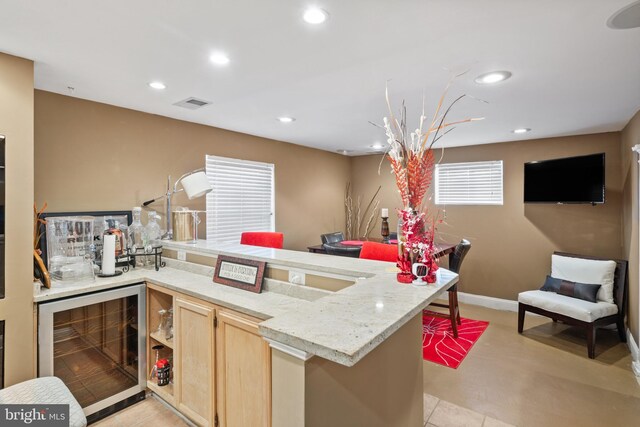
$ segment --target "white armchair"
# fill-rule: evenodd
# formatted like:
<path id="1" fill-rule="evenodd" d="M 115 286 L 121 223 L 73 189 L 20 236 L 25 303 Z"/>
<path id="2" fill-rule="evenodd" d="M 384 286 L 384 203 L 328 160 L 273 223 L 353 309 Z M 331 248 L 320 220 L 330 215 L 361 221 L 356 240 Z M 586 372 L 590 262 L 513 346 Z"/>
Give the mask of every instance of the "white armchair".
<path id="1" fill-rule="evenodd" d="M 596 328 L 616 323 L 621 342 L 626 342 L 626 338 L 624 322 L 628 289 L 627 270 L 628 262 L 623 260 L 609 260 L 572 254 L 554 252 L 552 259 L 552 271 L 551 277 L 560 279 L 566 283 L 576 282 L 580 284 L 601 284 L 594 302 L 566 296 L 567 288 L 558 293 L 539 290 L 526 291 L 519 294 L 518 332 L 523 333 L 525 315 L 527 311 L 548 317 L 575 326 L 584 327 L 587 332 L 588 358 L 595 358 L 595 350 Z"/>

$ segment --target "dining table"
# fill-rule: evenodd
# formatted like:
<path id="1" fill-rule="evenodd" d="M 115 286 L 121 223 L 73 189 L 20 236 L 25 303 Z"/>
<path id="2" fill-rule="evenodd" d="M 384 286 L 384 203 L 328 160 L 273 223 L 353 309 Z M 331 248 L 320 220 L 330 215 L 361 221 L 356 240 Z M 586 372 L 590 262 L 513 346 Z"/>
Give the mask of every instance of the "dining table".
<path id="1" fill-rule="evenodd" d="M 458 243 L 440 242 L 434 244 L 435 248 L 434 257 L 439 258 L 445 256 L 455 251 L 457 244 Z M 348 248 L 352 248 L 357 245 L 361 247 L 364 242 L 363 240 L 347 240 L 342 242 L 332 243 L 333 246 Z M 327 254 L 326 250 L 322 244 L 307 247 L 309 252 L 314 253 Z M 365 241 L 383 242 L 382 239 L 376 239 L 372 238 Z M 388 244 L 397 244 L 397 240 L 391 239 Z"/>

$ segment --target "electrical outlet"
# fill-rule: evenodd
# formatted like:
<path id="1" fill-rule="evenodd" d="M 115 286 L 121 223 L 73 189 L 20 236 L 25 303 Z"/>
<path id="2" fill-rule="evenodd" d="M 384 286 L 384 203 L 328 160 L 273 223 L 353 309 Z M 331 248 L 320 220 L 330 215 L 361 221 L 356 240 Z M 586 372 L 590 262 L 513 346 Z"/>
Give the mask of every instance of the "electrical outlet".
<path id="1" fill-rule="evenodd" d="M 181 250 L 178 250 L 177 253 L 177 259 L 181 261 L 186 261 L 186 252 Z"/>
<path id="2" fill-rule="evenodd" d="M 298 271 L 289 271 L 289 282 L 293 284 L 301 285 L 305 285 L 305 273 Z"/>

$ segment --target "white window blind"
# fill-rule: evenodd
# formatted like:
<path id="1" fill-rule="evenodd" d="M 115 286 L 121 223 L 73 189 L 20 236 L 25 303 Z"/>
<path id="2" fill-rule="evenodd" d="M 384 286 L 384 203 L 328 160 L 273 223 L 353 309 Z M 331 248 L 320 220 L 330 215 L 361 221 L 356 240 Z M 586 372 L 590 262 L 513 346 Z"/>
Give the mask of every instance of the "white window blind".
<path id="1" fill-rule="evenodd" d="M 479 162 L 437 164 L 435 170 L 435 194 L 436 204 L 445 205 L 503 205 L 503 161 L 485 161 Z"/>
<path id="2" fill-rule="evenodd" d="M 206 155 L 206 173 L 213 188 L 206 198 L 207 222 L 207 241 L 239 243 L 241 233 L 245 231 L 275 231 L 274 198 L 274 164 L 242 160 Z"/>

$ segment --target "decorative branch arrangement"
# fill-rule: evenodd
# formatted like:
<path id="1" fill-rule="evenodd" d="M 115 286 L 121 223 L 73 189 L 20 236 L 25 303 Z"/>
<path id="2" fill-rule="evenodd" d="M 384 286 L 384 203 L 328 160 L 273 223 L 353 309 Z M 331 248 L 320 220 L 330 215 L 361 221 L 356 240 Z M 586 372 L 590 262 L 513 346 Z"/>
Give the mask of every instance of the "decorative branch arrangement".
<path id="1" fill-rule="evenodd" d="M 34 240 L 33 244 L 34 250 L 41 254 L 39 246 L 40 241 L 45 229 L 44 227 L 41 227 L 41 225 L 46 225 L 46 220 L 42 218 L 42 215 L 47 208 L 47 204 L 46 201 L 40 210 L 37 209 L 37 206 L 34 202 L 33 210 L 34 208 L 34 230 L 33 237 L 34 235 Z"/>
<path id="2" fill-rule="evenodd" d="M 35 203 L 34 204 L 34 231 L 33 236 L 34 240 L 33 245 L 34 249 L 33 253 L 34 257 L 34 278 L 42 283 L 45 287 L 50 288 L 51 284 L 50 276 L 46 267 L 41 257 L 42 253 L 41 249 L 39 247 L 41 237 L 44 232 L 45 228 L 40 225 L 46 225 L 46 220 L 41 217 L 47 207 L 46 201 L 39 211 Z"/>
<path id="3" fill-rule="evenodd" d="M 403 203 L 404 208 L 420 209 L 425 195 L 431 184 L 435 165 L 435 157 L 433 149 L 433 145 L 443 137 L 455 129 L 455 125 L 481 120 L 485 118 L 470 118 L 449 122 L 445 121 L 453 106 L 463 99 L 466 95 L 459 96 L 445 108 L 443 106 L 450 88 L 455 79 L 465 74 L 466 72 L 452 77 L 446 86 L 444 91 L 440 98 L 433 117 L 428 127 L 425 128 L 426 117 L 423 96 L 422 111 L 419 121 L 419 127 L 412 132 L 407 130 L 406 107 L 403 100 L 400 112 L 400 121 L 394 115 L 389 98 L 388 85 L 385 90 L 385 98 L 390 117 L 383 117 L 384 126 L 375 125 L 384 129 L 389 146 L 386 155 L 390 162 Z"/>
<path id="4" fill-rule="evenodd" d="M 382 187 L 380 185 L 377 190 L 363 211 L 362 206 L 363 196 L 356 196 L 355 206 L 352 191 L 351 184 L 347 183 L 345 194 L 345 238 L 348 240 L 361 238 L 366 240 L 376 224 L 378 217 L 377 213 L 380 203 L 378 195 Z"/>
<path id="5" fill-rule="evenodd" d="M 465 73 L 452 76 L 439 100 L 433 117 L 427 127 L 423 96 L 422 113 L 419 119 L 419 127 L 412 132 L 407 129 L 406 108 L 403 100 L 399 119 L 394 115 L 389 98 L 388 86 L 385 91 L 385 97 L 390 117 L 384 117 L 382 126 L 377 125 L 384 129 L 389 147 L 385 155 L 390 163 L 403 204 L 403 208 L 399 213 L 400 232 L 398 266 L 401 270 L 397 277 L 400 282 L 409 283 L 414 279 L 411 269 L 412 264 L 418 262 L 426 264 L 429 270 L 428 274 L 423 280 L 431 283 L 435 282 L 435 272 L 438 268 L 434 255 L 434 239 L 439 213 L 432 214 L 423 206 L 424 198 L 432 183 L 436 161 L 433 147 L 435 143 L 454 129 L 455 125 L 480 120 L 484 118 L 470 118 L 447 122 L 447 118 L 453 106 L 466 96 L 460 95 L 444 109 L 446 97 L 453 81 Z"/>

